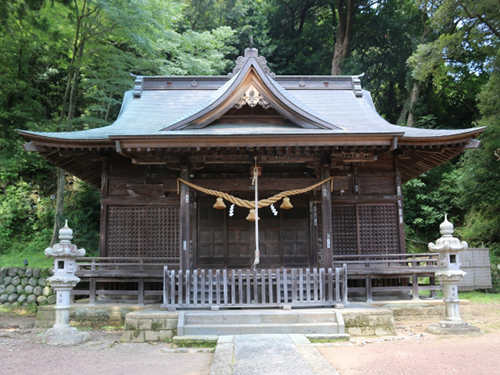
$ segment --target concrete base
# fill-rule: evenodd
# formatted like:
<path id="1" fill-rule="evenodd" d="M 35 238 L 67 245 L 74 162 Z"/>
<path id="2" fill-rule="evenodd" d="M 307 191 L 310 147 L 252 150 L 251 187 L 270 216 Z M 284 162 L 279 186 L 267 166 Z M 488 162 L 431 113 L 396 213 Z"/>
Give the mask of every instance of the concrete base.
<path id="1" fill-rule="evenodd" d="M 77 333 L 65 335 L 58 335 L 47 333 L 42 333 L 37 335 L 34 340 L 35 343 L 45 344 L 53 346 L 72 346 L 79 345 L 86 342 L 86 341 L 90 340 L 91 336 L 88 332 L 77 332 Z"/>
<path id="2" fill-rule="evenodd" d="M 461 335 L 478 334 L 482 333 L 479 328 L 471 326 L 470 324 L 464 321 L 440 321 L 439 323 L 431 325 L 426 328 L 426 332 L 437 335 Z"/>

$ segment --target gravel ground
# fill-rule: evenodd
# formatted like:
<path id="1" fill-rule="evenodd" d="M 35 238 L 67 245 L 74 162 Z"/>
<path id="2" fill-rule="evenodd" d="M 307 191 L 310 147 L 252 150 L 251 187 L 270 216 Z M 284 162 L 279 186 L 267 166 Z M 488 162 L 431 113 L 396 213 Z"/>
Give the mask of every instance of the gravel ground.
<path id="1" fill-rule="evenodd" d="M 440 336 L 424 333 L 426 325 L 421 323 L 397 327 L 398 337 L 381 339 L 379 338 L 357 338 L 348 343 L 340 344 L 330 344 L 319 349 L 325 358 L 343 375 L 414 375 L 445 375 L 456 374 L 479 375 L 500 375 L 500 366 L 498 362 L 498 351 L 500 347 L 500 304 L 473 304 L 472 309 L 475 318 L 469 322 L 482 330 L 485 334 L 473 336 Z"/>
<path id="2" fill-rule="evenodd" d="M 425 325 L 418 323 L 398 327 L 398 336 L 382 338 L 354 338 L 350 342 L 319 345 L 318 349 L 329 362 L 343 375 L 402 375 L 448 375 L 452 374 L 489 375 L 500 374 L 500 365 L 498 365 L 498 349 L 500 345 L 500 304 L 473 304 L 474 320 L 469 321 L 484 331 L 484 335 L 463 337 L 440 337 L 424 333 Z M 33 344 L 33 339 L 40 330 L 32 328 L 34 324 L 34 318 L 0 313 L 0 374 L 46 375 L 51 374 L 65 375 L 69 374 L 116 375 L 148 374 L 189 375 L 208 375 L 213 353 L 169 353 L 161 350 L 169 347 L 167 343 L 151 344 L 131 344 L 119 343 L 121 332 L 91 331 L 92 341 L 77 347 L 55 347 L 39 344 Z"/>
<path id="3" fill-rule="evenodd" d="M 34 318 L 16 316 L 9 314 L 0 314 L 0 374 L 47 375 L 67 375 L 72 374 L 77 375 L 135 375 L 140 374 L 155 375 L 159 374 L 178 375 L 208 375 L 211 361 L 213 357 L 212 353 L 165 353 L 161 349 L 168 348 L 168 344 L 160 343 L 156 345 L 148 344 L 139 344 L 119 343 L 121 332 L 95 331 L 90 332 L 92 337 L 91 341 L 76 347 L 53 347 L 46 345 L 33 343 L 34 336 L 42 330 L 32 328 L 34 323 Z"/>

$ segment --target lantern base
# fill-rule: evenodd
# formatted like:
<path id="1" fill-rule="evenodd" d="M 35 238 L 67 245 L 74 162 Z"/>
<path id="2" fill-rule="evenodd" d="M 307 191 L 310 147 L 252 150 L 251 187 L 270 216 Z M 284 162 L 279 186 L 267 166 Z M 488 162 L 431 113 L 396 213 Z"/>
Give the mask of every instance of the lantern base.
<path id="1" fill-rule="evenodd" d="M 88 332 L 79 332 L 71 334 L 59 335 L 55 334 L 51 334 L 48 332 L 39 334 L 35 337 L 34 342 L 54 346 L 74 346 L 82 344 L 90 340 L 91 336 Z"/>
<path id="2" fill-rule="evenodd" d="M 479 328 L 471 326 L 470 324 L 464 321 L 449 321 L 443 320 L 438 323 L 430 325 L 426 328 L 426 332 L 437 335 L 459 335 L 478 334 L 482 333 Z"/>

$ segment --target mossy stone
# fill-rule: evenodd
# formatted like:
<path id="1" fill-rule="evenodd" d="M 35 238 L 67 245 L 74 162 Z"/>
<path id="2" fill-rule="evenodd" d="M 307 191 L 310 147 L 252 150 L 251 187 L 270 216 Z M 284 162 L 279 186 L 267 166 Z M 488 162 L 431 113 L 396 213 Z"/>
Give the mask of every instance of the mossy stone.
<path id="1" fill-rule="evenodd" d="M 18 272 L 18 268 L 16 267 L 11 267 L 13 268 L 9 268 L 8 274 L 10 277 L 14 277 L 17 276 Z"/>
<path id="2" fill-rule="evenodd" d="M 56 302 L 56 296 L 54 293 L 53 295 L 49 295 L 47 298 L 47 303 L 50 304 L 55 304 Z"/>
<path id="3" fill-rule="evenodd" d="M 16 292 L 16 287 L 13 285 L 11 284 L 7 286 L 6 291 L 8 294 L 12 294 Z"/>
<path id="4" fill-rule="evenodd" d="M 33 277 L 38 278 L 41 276 L 41 269 L 39 268 L 34 268 L 33 271 Z"/>
<path id="5" fill-rule="evenodd" d="M 27 299 L 27 296 L 23 294 L 21 295 L 20 295 L 17 301 L 18 302 L 21 304 L 25 303 Z"/>

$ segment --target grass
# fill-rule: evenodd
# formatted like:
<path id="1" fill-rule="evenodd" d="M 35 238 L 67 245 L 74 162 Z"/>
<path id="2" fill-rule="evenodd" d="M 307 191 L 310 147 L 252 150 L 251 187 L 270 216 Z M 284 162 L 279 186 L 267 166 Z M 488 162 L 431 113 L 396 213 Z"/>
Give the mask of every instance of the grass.
<path id="1" fill-rule="evenodd" d="M 28 307 L 24 308 L 18 307 L 15 308 L 9 307 L 0 306 L 0 314 L 13 314 L 25 316 L 36 316 L 37 312 L 37 308 L 36 304 L 32 303 Z"/>
<path id="2" fill-rule="evenodd" d="M 491 293 L 475 291 L 471 291 L 473 292 L 460 292 L 459 294 L 459 298 L 469 300 L 474 303 L 483 304 L 500 303 L 500 294 L 498 293 Z"/>
<path id="3" fill-rule="evenodd" d="M 28 262 L 28 266 L 34 268 L 49 268 L 53 266 L 53 259 L 46 257 L 44 253 L 44 249 L 42 249 L 38 252 L 31 252 L 27 253 L 19 252 L 16 253 L 12 252 L 4 254 L 0 254 L 0 267 L 24 267 L 23 261 L 25 258 Z"/>

